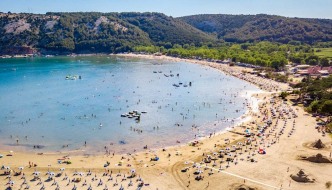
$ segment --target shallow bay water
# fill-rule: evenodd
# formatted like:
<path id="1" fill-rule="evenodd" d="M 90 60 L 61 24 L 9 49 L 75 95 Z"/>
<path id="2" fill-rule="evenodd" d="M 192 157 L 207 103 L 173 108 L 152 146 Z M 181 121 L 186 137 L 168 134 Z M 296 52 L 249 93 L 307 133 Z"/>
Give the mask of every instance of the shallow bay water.
<path id="1" fill-rule="evenodd" d="M 87 153 L 96 153 L 104 151 L 104 146 L 115 152 L 130 152 L 135 149 L 140 150 L 145 144 L 149 147 L 162 147 L 188 142 L 196 137 L 206 136 L 214 132 L 219 132 L 232 125 L 231 120 L 238 121 L 240 116 L 246 112 L 246 92 L 259 91 L 257 87 L 211 68 L 191 63 L 136 59 L 125 59 L 114 56 L 97 56 L 79 57 L 59 57 L 16 59 L 0 59 L 0 149 L 42 152 L 69 151 L 78 150 Z M 134 110 L 144 111 L 139 122 L 120 115 Z M 82 77 L 75 80 L 65 80 L 68 75 L 76 75 Z M 33 149 L 38 145 L 41 149 Z M 87 146 L 83 146 L 86 140 Z"/>

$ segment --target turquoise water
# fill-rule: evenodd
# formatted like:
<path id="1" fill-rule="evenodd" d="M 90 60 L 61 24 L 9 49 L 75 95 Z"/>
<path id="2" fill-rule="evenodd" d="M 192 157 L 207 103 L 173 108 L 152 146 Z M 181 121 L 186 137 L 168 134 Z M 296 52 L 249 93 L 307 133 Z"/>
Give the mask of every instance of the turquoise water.
<path id="1" fill-rule="evenodd" d="M 151 60 L 130 59 L 108 56 L 94 56 L 92 57 L 62 57 L 15 59 L 0 59 L 0 139 L 1 149 L 32 151 L 38 152 L 83 150 L 87 153 L 95 153 L 104 151 L 104 146 L 115 152 L 129 152 L 135 149 L 140 150 L 145 144 L 149 147 L 162 147 L 176 144 L 178 139 L 182 144 L 194 138 L 223 130 L 232 124 L 231 120 L 238 121 L 239 117 L 245 113 L 246 98 L 244 96 L 247 91 L 259 91 L 256 87 L 245 82 L 210 68 L 188 63 Z M 119 115 L 134 110 L 147 111 L 141 115 L 140 122 Z M 72 80 L 66 80 L 66 75 L 79 75 L 82 79 Z M 34 149 L 35 145 L 40 145 L 40 149 Z M 178 88 L 172 85 L 181 83 Z M 141 133 L 134 129 L 142 130 Z M 87 146 L 83 146 L 86 140 Z"/>

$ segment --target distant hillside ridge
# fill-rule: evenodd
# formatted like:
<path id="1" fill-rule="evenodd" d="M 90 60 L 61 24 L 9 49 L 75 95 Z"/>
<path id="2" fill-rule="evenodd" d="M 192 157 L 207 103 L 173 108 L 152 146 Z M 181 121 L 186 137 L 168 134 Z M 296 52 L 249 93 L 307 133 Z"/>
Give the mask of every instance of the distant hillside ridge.
<path id="1" fill-rule="evenodd" d="M 130 51 L 134 47 L 140 45 L 145 45 L 182 44 L 192 44 L 199 45 L 203 43 L 214 42 L 217 40 L 214 36 L 203 32 L 180 20 L 172 18 L 160 13 L 109 13 L 87 12 L 78 12 L 76 13 L 57 13 L 35 14 L 22 13 L 18 14 L 6 13 L 0 13 L 0 54 L 15 54 L 34 53 L 38 52 L 50 54 L 87 53 L 113 53 Z"/>
<path id="2" fill-rule="evenodd" d="M 298 41 L 310 44 L 313 44 L 317 42 L 321 42 L 332 41 L 332 20 L 328 19 L 295 18 L 291 18 L 280 16 L 262 14 L 254 15 L 238 15 L 216 14 L 204 14 L 200 15 L 196 15 L 180 17 L 178 19 L 187 23 L 205 32 L 217 34 L 218 38 L 230 42 L 236 42 L 240 43 L 245 42 L 264 41 L 264 40 L 273 42 L 288 43 L 292 41 Z"/>

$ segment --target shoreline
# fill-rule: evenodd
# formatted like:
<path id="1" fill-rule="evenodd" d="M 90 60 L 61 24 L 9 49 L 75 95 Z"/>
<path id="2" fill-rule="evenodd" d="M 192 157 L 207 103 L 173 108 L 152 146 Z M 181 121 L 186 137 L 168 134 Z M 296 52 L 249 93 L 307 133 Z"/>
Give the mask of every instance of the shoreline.
<path id="1" fill-rule="evenodd" d="M 111 163 L 107 169 L 127 174 L 131 168 L 135 168 L 137 172 L 150 185 L 143 188 L 150 189 L 214 189 L 218 188 L 225 189 L 236 189 L 237 186 L 242 185 L 260 190 L 267 189 L 302 189 L 307 190 L 324 188 L 324 184 L 330 177 L 332 165 L 324 164 L 315 164 L 298 160 L 298 155 L 309 155 L 318 154 L 317 150 L 305 148 L 304 144 L 321 138 L 328 148 L 318 151 L 328 158 L 332 143 L 328 136 L 323 137 L 314 129 L 315 119 L 304 112 L 302 108 L 290 105 L 276 98 L 276 103 L 269 102 L 278 90 L 289 89 L 284 84 L 274 83 L 270 85 L 269 80 L 262 80 L 241 74 L 243 69 L 247 68 L 225 66 L 215 63 L 190 61 L 196 64 L 200 64 L 211 67 L 244 80 L 254 80 L 258 83 L 265 84 L 268 92 L 250 95 L 257 98 L 258 112 L 254 112 L 250 106 L 244 119 L 252 117 L 231 130 L 214 134 L 210 137 L 206 136 L 193 146 L 188 146 L 188 143 L 164 148 L 149 149 L 129 154 L 111 155 L 87 155 L 73 156 L 67 153 L 48 155 L 27 154 L 20 152 L 14 152 L 12 157 L 6 157 L 0 158 L 3 164 L 16 168 L 22 166 L 26 167 L 25 172 L 31 173 L 36 169 L 43 172 L 50 170 L 56 171 L 65 166 L 69 175 L 79 171 L 86 171 L 90 169 L 99 176 L 107 170 L 103 166 L 107 160 Z M 261 126 L 270 115 L 266 112 L 271 108 L 284 108 L 296 110 L 298 118 L 294 118 L 296 129 L 291 136 L 279 135 L 275 143 L 273 135 L 262 138 L 255 137 L 256 144 L 250 143 L 249 155 L 259 162 L 241 161 L 234 163 L 220 163 L 221 170 L 216 167 L 204 163 L 199 165 L 204 168 L 201 175 L 206 179 L 200 181 L 193 180 L 195 169 L 190 167 L 189 172 L 181 172 L 181 169 L 194 163 L 202 162 L 207 154 L 213 154 L 221 149 L 227 149 L 227 147 L 236 146 L 241 142 L 245 142 L 247 138 L 242 135 L 244 130 L 249 128 L 254 131 L 256 126 Z M 298 183 L 292 180 L 289 176 L 296 173 L 303 168 L 310 178 L 317 179 L 315 183 Z M 284 123 L 284 119 L 272 119 L 274 129 L 292 131 L 292 122 Z M 145 55 L 148 59 L 173 60 L 185 61 L 179 58 Z M 63 158 L 68 155 L 72 164 L 66 165 L 57 163 L 58 158 Z M 257 154 L 256 149 L 263 147 L 268 151 L 266 155 Z M 28 164 L 31 160 L 39 166 L 29 168 Z M 157 155 L 160 160 L 156 162 L 149 160 Z M 213 175 L 207 174 L 213 171 L 208 168 L 216 170 Z M 275 85 L 279 85 L 280 89 L 275 90 Z M 233 153 L 241 158 L 242 154 Z M 64 185 L 68 182 L 58 182 Z M 128 58 L 133 55 L 125 54 Z M 136 58 L 143 58 L 141 54 Z M 0 184 L 5 184 L 4 179 Z M 220 179 L 224 180 L 220 184 Z M 84 177 L 89 180 L 92 178 Z M 128 184 L 124 181 L 123 185 Z"/>
<path id="2" fill-rule="evenodd" d="M 163 56 L 148 55 L 134 54 L 131 53 L 127 54 L 79 54 L 74 56 L 105 56 L 109 55 L 117 57 L 132 58 L 148 59 L 157 60 L 177 62 L 183 61 L 188 63 L 197 64 L 211 68 L 216 69 L 226 75 L 230 75 L 241 80 L 244 79 L 239 78 L 231 72 L 228 72 L 222 69 L 211 66 L 210 64 L 221 65 L 216 63 L 205 61 L 201 61 L 194 59 L 185 59 L 167 56 L 161 55 Z M 85 149 L 78 149 L 63 151 L 43 151 L 43 149 L 35 149 L 40 151 L 21 150 L 15 153 L 29 154 L 33 155 L 37 154 L 38 155 L 62 155 L 73 154 L 73 156 L 82 156 L 86 155 L 93 156 L 100 156 L 104 154 L 104 152 L 87 153 Z M 225 134 L 234 132 L 240 126 L 253 120 L 253 116 L 251 112 L 251 105 L 248 106 L 246 106 L 247 109 L 245 113 L 237 118 L 233 119 L 235 120 L 239 119 L 238 123 L 232 123 L 231 126 L 227 127 L 223 130 L 212 133 L 217 136 Z M 205 135 L 207 136 L 200 137 L 188 140 L 186 142 L 167 146 L 163 147 L 152 147 L 148 149 L 150 150 L 174 149 L 186 146 L 191 143 L 195 141 L 204 141 L 208 139 L 210 135 Z M 244 94 L 243 97 L 248 99 L 253 98 L 259 94 L 272 94 L 260 88 L 260 87 L 255 84 L 249 81 L 243 80 L 255 86 L 261 90 L 261 92 L 252 92 L 248 94 Z M 238 67 L 240 66 L 231 67 L 237 70 L 241 69 L 247 69 L 249 68 Z M 0 149 L 1 152 L 6 151 L 11 151 L 9 145 L 6 149 Z M 204 126 L 208 125 L 212 125 L 217 121 L 212 121 L 207 124 L 203 124 Z M 135 153 L 140 153 L 144 152 L 144 149 L 140 148 L 139 147 L 139 151 Z M 263 100 L 256 98 L 257 102 L 257 106 Z M 129 154 L 124 152 L 122 153 L 115 153 L 118 155 L 124 155 Z M 66 56 L 71 56 L 70 54 Z M 81 148 L 85 146 L 82 145 Z"/>
<path id="3" fill-rule="evenodd" d="M 246 112 L 238 117 L 231 120 L 227 121 L 222 120 L 220 124 L 219 124 L 220 120 L 212 120 L 199 126 L 206 129 L 209 126 L 217 125 L 223 125 L 227 122 L 227 127 L 224 127 L 224 129 L 215 131 L 213 132 L 211 131 L 208 133 L 218 135 L 226 133 L 232 130 L 245 123 L 250 122 L 253 118 L 251 114 L 253 105 L 252 106 L 250 101 L 246 108 Z M 79 156 L 88 155 L 95 156 L 102 155 L 105 153 L 101 150 L 91 153 L 88 149 L 84 149 L 84 144 L 78 148 L 66 150 L 67 149 L 61 150 L 44 150 L 43 148 L 37 149 L 32 150 L 23 146 L 19 146 L 17 152 L 27 154 L 51 155 L 64 154 L 70 154 L 74 156 Z M 153 59 L 166 60 L 170 61 L 175 62 L 183 61 L 189 63 L 198 64 L 204 67 L 208 67 L 214 69 L 217 69 L 207 64 L 211 62 L 202 61 L 187 59 L 182 59 L 166 56 L 143 55 L 131 54 L 111 54 L 111 56 L 118 57 L 124 57 L 146 59 Z M 195 141 L 201 141 L 206 139 L 210 136 L 206 131 L 204 136 L 200 136 L 188 138 L 184 140 L 179 143 L 172 142 L 166 143 L 169 145 L 157 145 L 150 148 L 156 150 L 166 148 L 164 149 L 176 148 L 180 147 L 185 146 Z M 254 84 L 249 82 L 251 84 L 257 87 L 261 91 L 254 91 L 250 92 L 244 89 L 241 95 L 245 99 L 250 99 L 254 98 L 256 102 L 255 107 L 258 107 L 259 102 L 262 102 L 253 96 L 260 94 L 266 94 L 267 92 L 261 89 Z M 19 145 L 13 144 L 1 147 L 0 146 L 0 151 L 5 152 L 12 151 L 12 147 L 14 148 Z M 134 150 L 116 150 L 114 154 L 123 155 L 130 153 Z M 83 54 L 78 56 L 109 56 L 106 54 Z M 138 152 L 142 152 L 145 150 L 141 147 L 134 147 L 132 148 Z M 226 72 L 217 68 L 218 71 L 223 72 L 226 76 L 230 74 Z M 243 80 L 233 75 L 230 75 L 241 80 Z M 234 68 L 243 68 L 238 66 Z M 114 146 L 120 146 L 119 144 Z"/>

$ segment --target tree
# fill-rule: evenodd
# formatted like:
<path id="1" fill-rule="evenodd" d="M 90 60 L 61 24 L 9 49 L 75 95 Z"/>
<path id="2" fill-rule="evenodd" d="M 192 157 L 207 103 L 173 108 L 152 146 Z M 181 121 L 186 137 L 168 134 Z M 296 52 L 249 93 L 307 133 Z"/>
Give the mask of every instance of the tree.
<path id="1" fill-rule="evenodd" d="M 168 42 L 164 44 L 164 48 L 168 49 L 172 48 L 172 43 Z"/>
<path id="2" fill-rule="evenodd" d="M 324 102 L 321 107 L 320 111 L 324 113 L 329 114 L 331 115 L 332 113 L 332 100 L 328 100 L 324 101 Z"/>
<path id="3" fill-rule="evenodd" d="M 286 92 L 281 92 L 280 96 L 283 100 L 284 99 L 288 96 L 288 93 Z"/>
<path id="4" fill-rule="evenodd" d="M 273 59 L 271 63 L 272 67 L 276 69 L 276 70 L 280 70 L 282 68 L 286 65 L 287 61 L 285 58 L 276 58 L 274 59 Z"/>
<path id="5" fill-rule="evenodd" d="M 326 58 L 322 58 L 321 60 L 320 58 L 320 64 L 321 66 L 326 67 L 330 65 L 329 62 L 330 61 Z"/>
<path id="6" fill-rule="evenodd" d="M 308 108 L 308 111 L 311 112 L 317 112 L 319 108 L 319 101 L 315 100 L 316 101 L 311 102 Z"/>

